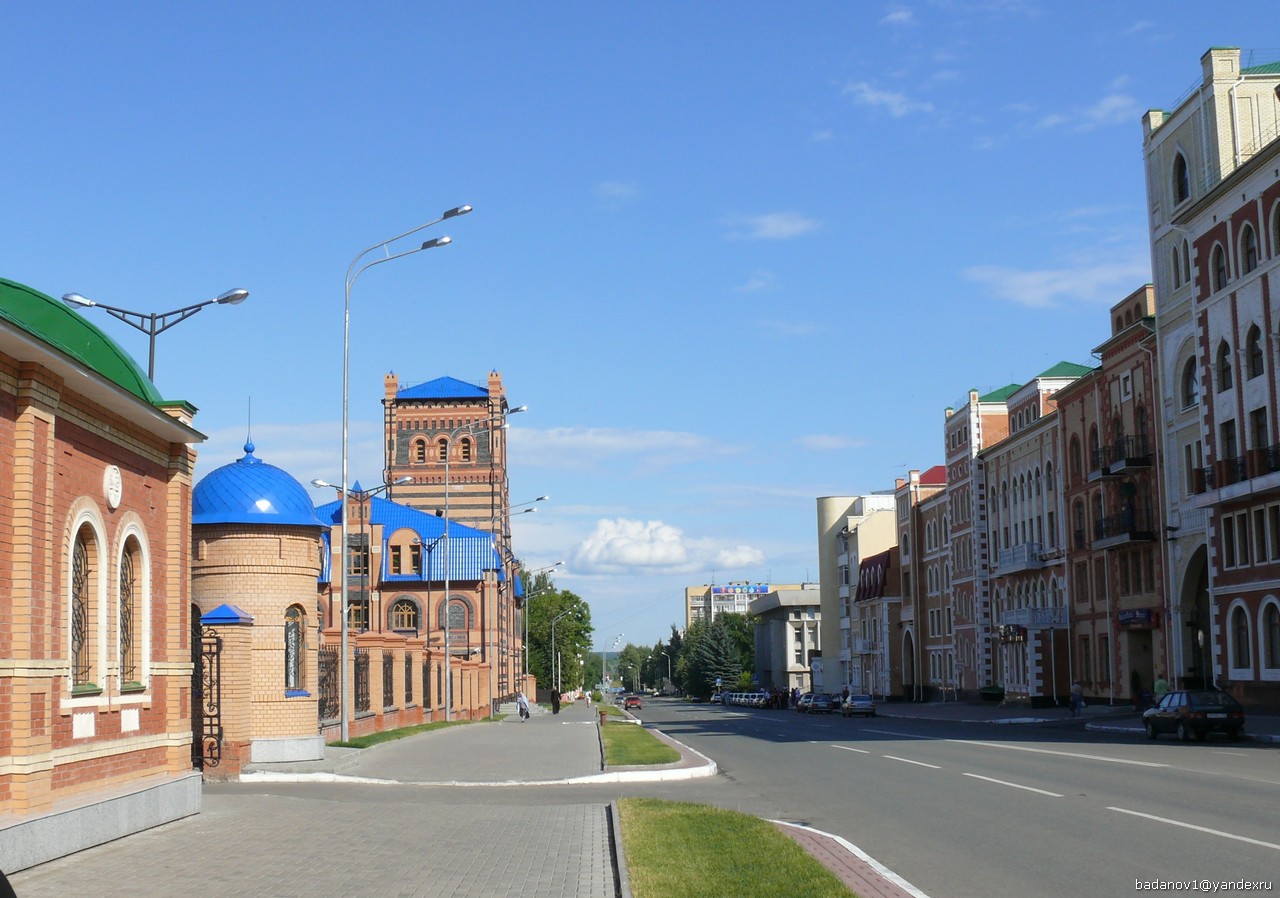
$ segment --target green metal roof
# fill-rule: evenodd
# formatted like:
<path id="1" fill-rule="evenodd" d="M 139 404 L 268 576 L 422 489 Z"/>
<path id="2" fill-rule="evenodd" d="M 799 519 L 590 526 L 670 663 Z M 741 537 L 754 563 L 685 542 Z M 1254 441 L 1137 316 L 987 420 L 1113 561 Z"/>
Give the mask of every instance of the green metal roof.
<path id="1" fill-rule="evenodd" d="M 0 277 L 0 319 L 64 354 L 152 406 L 166 404 L 154 385 L 129 354 L 92 324 L 62 303 L 29 287 Z"/>
<path id="2" fill-rule="evenodd" d="M 1062 361 L 1037 376 L 1044 378 L 1079 377 L 1086 375 L 1094 369 L 1087 366 Z"/>
<path id="3" fill-rule="evenodd" d="M 1006 386 L 979 397 L 979 402 L 1004 402 L 1015 393 L 1023 387 L 1019 384 L 1010 384 Z"/>

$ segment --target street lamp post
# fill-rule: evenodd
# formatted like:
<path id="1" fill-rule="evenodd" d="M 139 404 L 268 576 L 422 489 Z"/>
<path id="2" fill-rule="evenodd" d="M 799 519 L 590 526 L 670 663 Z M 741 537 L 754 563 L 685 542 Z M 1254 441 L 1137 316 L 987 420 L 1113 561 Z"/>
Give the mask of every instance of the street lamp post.
<path id="1" fill-rule="evenodd" d="M 469 213 L 473 207 L 465 205 L 448 210 L 436 219 L 365 249 L 354 258 L 348 267 L 345 282 L 342 393 L 343 398 L 341 448 L 341 488 L 345 496 L 348 481 L 349 417 L 350 298 L 353 285 L 359 275 L 375 265 L 439 246 L 448 245 L 452 240 L 447 236 L 430 239 L 415 248 L 392 254 L 389 249 L 390 245 L 402 239 L 445 220 Z M 344 500 L 342 507 L 341 530 L 341 674 L 342 681 L 341 740 L 349 740 L 349 691 L 347 687 L 348 669 L 347 583 L 346 568 L 348 529 L 347 504 Z M 361 265 L 361 260 L 370 253 L 380 249 L 386 253 L 383 257 Z"/>
<path id="2" fill-rule="evenodd" d="M 237 288 L 227 291 L 212 299 L 163 313 L 140 313 L 99 303 L 74 292 L 62 295 L 64 303 L 75 306 L 100 308 L 118 319 L 148 335 L 149 340 L 148 379 L 154 381 L 155 337 L 208 306 L 216 304 L 240 304 L 250 295 L 247 290 Z"/>
<path id="3" fill-rule="evenodd" d="M 528 604 L 535 597 L 532 592 L 525 597 L 525 608 L 523 612 L 524 637 L 523 642 L 524 668 L 522 682 L 522 688 L 527 688 L 527 682 L 529 674 L 529 655 L 528 651 L 529 641 L 529 621 Z M 525 572 L 530 575 L 552 570 L 565 564 L 565 561 L 559 561 L 554 564 Z"/>
<path id="4" fill-rule="evenodd" d="M 553 667 L 553 688 L 558 692 L 560 691 L 559 666 L 556 661 L 558 655 L 557 646 L 557 640 L 555 635 L 556 625 L 558 621 L 571 614 L 577 611 L 577 607 L 566 610 L 552 620 L 551 629 L 552 629 L 551 660 Z"/>
<path id="5" fill-rule="evenodd" d="M 609 680 L 607 672 L 606 652 L 603 647 L 601 652 L 602 660 L 602 688 L 607 691 L 611 684 Z M 624 634 L 620 633 L 613 640 L 612 645 L 610 650 L 616 650 L 616 649 Z"/>
<path id="6" fill-rule="evenodd" d="M 527 411 L 527 406 L 523 405 L 509 410 L 505 414 L 491 416 L 484 420 L 463 425 L 451 431 L 447 438 L 445 449 L 445 471 L 444 484 L 445 498 L 443 538 L 444 542 L 444 638 L 445 715 L 446 723 L 452 719 L 451 640 L 451 623 L 450 619 L 451 599 L 450 593 L 451 553 L 449 536 L 450 522 L 450 459 L 452 454 L 454 440 L 463 433 L 484 429 L 494 422 L 502 419 L 507 415 Z M 503 429 L 507 426 L 504 420 Z"/>
<path id="7" fill-rule="evenodd" d="M 672 672 L 672 659 L 670 655 L 667 651 L 663 650 L 660 653 L 665 656 L 668 662 L 668 684 L 672 689 L 674 686 Z"/>

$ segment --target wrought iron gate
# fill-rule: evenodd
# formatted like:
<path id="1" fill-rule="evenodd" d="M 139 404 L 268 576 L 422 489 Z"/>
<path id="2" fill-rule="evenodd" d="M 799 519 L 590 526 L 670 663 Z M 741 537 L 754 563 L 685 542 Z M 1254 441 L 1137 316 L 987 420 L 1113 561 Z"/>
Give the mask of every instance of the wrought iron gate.
<path id="1" fill-rule="evenodd" d="M 194 768 L 216 767 L 220 763 L 223 738 L 223 729 L 221 719 L 221 662 L 222 640 L 214 629 L 202 625 L 193 614 L 191 645 L 193 666 L 191 699 L 193 732 L 192 759 Z"/>

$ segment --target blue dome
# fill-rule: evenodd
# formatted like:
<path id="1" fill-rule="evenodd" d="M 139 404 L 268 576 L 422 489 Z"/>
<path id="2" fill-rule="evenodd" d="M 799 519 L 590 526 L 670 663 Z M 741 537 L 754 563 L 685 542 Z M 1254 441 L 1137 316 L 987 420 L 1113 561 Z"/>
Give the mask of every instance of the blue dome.
<path id="1" fill-rule="evenodd" d="M 249 441 L 245 446 L 245 456 L 206 475 L 194 488 L 192 500 L 192 525 L 223 524 L 291 525 L 324 528 L 307 491 L 298 481 L 281 469 L 261 461 L 253 455 L 254 445 Z"/>

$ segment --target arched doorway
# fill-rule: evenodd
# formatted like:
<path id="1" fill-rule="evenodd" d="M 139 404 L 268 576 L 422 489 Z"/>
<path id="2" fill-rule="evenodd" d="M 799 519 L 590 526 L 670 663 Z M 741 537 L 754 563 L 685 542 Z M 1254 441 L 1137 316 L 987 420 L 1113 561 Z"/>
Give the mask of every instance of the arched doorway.
<path id="1" fill-rule="evenodd" d="M 1208 581 L 1207 547 L 1201 544 L 1196 549 L 1187 566 L 1173 620 L 1169 626 L 1177 630 L 1168 634 L 1174 650 L 1173 662 L 1178 677 L 1187 688 L 1202 688 L 1213 681 L 1212 619 Z"/>
<path id="2" fill-rule="evenodd" d="M 902 671 L 903 699 L 910 701 L 916 701 L 920 699 L 918 692 L 918 682 L 916 676 L 917 666 L 916 653 L 912 631 L 908 629 L 904 631 L 902 649 Z"/>

